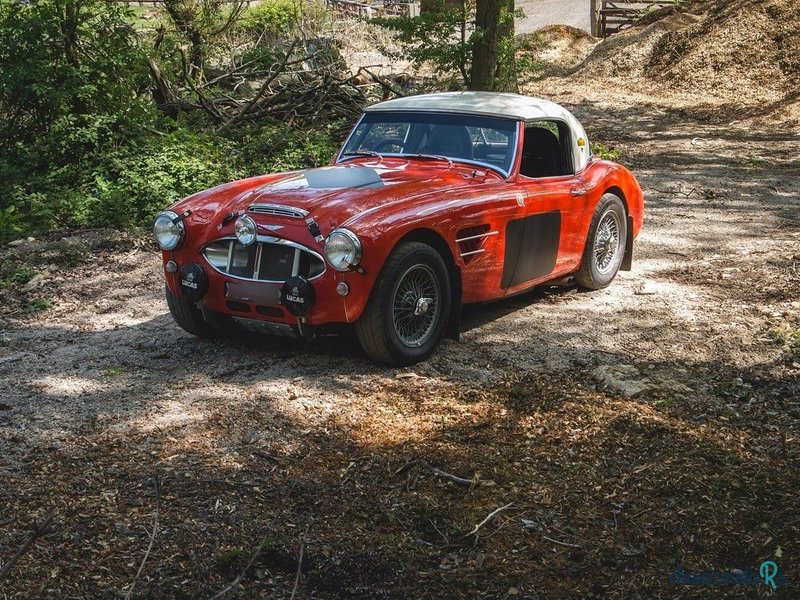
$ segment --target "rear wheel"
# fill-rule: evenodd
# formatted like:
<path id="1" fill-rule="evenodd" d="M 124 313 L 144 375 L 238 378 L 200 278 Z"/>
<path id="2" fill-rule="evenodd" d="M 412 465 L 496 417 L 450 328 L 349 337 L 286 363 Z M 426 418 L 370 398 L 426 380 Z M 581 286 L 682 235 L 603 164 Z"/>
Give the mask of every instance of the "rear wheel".
<path id="1" fill-rule="evenodd" d="M 616 195 L 608 193 L 604 195 L 598 204 L 593 216 L 580 268 L 576 275 L 576 280 L 581 287 L 590 290 L 597 290 L 607 287 L 615 277 L 621 265 L 625 252 L 627 237 L 627 222 L 625 209 L 621 200 Z"/>
<path id="2" fill-rule="evenodd" d="M 451 288 L 447 268 L 441 256 L 430 246 L 417 242 L 407 242 L 401 244 L 392 252 L 376 282 L 368 304 L 355 327 L 360 344 L 366 353 L 375 361 L 392 365 L 410 365 L 425 359 L 433 352 L 442 339 L 450 312 L 451 300 Z"/>
<path id="3" fill-rule="evenodd" d="M 182 329 L 191 334 L 203 338 L 217 338 L 223 336 L 223 329 L 215 327 L 206 322 L 200 309 L 193 303 L 182 297 L 175 296 L 168 287 L 165 287 L 165 293 L 168 306 L 171 314 L 174 320 Z"/>

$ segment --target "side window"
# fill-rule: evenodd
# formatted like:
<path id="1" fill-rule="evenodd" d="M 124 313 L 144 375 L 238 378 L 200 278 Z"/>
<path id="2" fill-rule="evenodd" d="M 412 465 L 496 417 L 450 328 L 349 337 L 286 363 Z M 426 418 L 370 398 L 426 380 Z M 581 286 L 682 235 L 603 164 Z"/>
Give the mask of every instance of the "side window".
<path id="1" fill-rule="evenodd" d="M 520 172 L 524 176 L 534 178 L 567 175 L 573 172 L 569 147 L 569 137 L 567 127 L 564 123 L 552 121 L 541 121 L 526 124 L 524 133 Z"/>

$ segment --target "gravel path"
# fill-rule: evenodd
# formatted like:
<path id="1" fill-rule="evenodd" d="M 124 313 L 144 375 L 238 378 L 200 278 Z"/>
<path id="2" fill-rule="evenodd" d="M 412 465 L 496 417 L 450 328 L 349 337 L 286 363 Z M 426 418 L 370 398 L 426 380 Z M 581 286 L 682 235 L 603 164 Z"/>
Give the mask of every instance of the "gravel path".
<path id="1" fill-rule="evenodd" d="M 0 340 L 0 545 L 4 558 L 25 541 L 33 521 L 53 511 L 55 531 L 33 547 L 2 590 L 10 597 L 121 597 L 133 579 L 152 530 L 157 476 L 163 487 L 158 537 L 135 598 L 209 597 L 241 573 L 264 534 L 271 540 L 255 571 L 242 581 L 244 597 L 288 598 L 295 575 L 300 532 L 310 524 L 304 597 L 464 598 L 517 596 L 516 588 L 545 596 L 559 585 L 557 597 L 607 595 L 611 598 L 670 597 L 675 591 L 664 584 L 678 557 L 687 564 L 739 568 L 797 540 L 797 424 L 800 417 L 800 367 L 779 334 L 798 329 L 800 164 L 792 131 L 703 126 L 665 108 L 612 105 L 600 98 L 572 105 L 592 139 L 621 149 L 647 193 L 646 225 L 636 247 L 634 269 L 597 294 L 550 288 L 466 311 L 461 342 L 446 341 L 429 361 L 402 372 L 369 364 L 351 338 L 325 339 L 311 345 L 267 338 L 199 342 L 177 328 L 165 310 L 159 255 L 143 246 L 122 252 L 102 249 L 81 267 L 45 269 L 44 291 L 56 299 L 54 309 L 23 317 L 4 301 Z M 446 486 L 422 469 L 398 476 L 402 463 L 418 457 L 463 477 L 497 480 L 497 485 L 465 490 Z M 514 509 L 486 529 L 490 542 L 462 538 L 492 510 L 514 501 Z M 797 581 L 796 565 L 787 562 L 787 580 Z M 546 539 L 570 540 L 556 547 Z"/>

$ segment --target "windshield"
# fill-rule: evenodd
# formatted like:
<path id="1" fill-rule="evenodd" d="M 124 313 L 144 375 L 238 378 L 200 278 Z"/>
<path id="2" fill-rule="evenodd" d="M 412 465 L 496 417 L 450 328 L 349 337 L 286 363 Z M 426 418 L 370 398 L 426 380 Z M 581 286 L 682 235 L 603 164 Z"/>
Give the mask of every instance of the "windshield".
<path id="1" fill-rule="evenodd" d="M 490 167 L 507 176 L 511 169 L 516 148 L 517 124 L 515 120 L 480 116 L 409 112 L 367 112 L 347 140 L 339 157 L 340 162 L 354 156 L 379 154 L 385 156 L 418 156 L 471 163 Z"/>

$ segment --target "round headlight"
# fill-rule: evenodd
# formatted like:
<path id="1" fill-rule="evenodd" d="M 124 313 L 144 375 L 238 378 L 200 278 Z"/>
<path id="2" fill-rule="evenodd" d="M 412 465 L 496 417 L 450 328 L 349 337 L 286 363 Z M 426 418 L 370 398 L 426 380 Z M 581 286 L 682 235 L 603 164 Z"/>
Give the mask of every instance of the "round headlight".
<path id="1" fill-rule="evenodd" d="M 169 211 L 165 211 L 157 216 L 154 223 L 154 236 L 159 246 L 164 250 L 172 250 L 179 246 L 185 234 L 185 228 L 183 223 L 175 212 Z"/>
<path id="2" fill-rule="evenodd" d="M 328 237 L 324 250 L 325 258 L 332 268 L 338 271 L 347 271 L 359 264 L 362 256 L 362 247 L 357 235 L 346 229 L 336 229 Z"/>
<path id="3" fill-rule="evenodd" d="M 246 215 L 242 215 L 237 220 L 234 226 L 234 231 L 237 238 L 242 245 L 248 246 L 254 243 L 257 238 L 257 226 L 253 219 Z"/>

